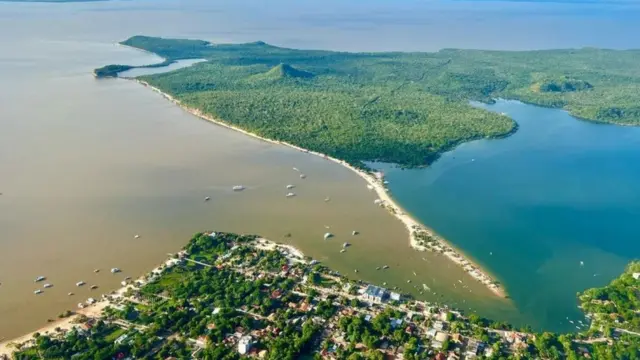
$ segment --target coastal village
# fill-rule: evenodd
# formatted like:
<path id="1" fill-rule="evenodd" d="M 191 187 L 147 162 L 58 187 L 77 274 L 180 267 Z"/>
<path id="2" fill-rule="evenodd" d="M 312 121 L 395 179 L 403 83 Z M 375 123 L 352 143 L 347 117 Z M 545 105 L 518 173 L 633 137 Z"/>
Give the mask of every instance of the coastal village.
<path id="1" fill-rule="evenodd" d="M 605 335 L 593 327 L 587 333 L 555 338 L 550 333 L 536 334 L 529 331 L 518 331 L 503 323 L 493 323 L 474 314 L 466 315 L 447 306 L 418 301 L 388 289 L 359 281 L 350 280 L 307 257 L 291 246 L 279 244 L 258 237 L 226 233 L 207 232 L 196 234 L 186 247 L 150 273 L 95 301 L 89 301 L 84 309 L 66 315 L 47 332 L 30 334 L 19 341 L 0 345 L 0 359 L 70 358 L 75 359 L 182 359 L 236 359 L 247 358 L 270 359 L 400 359 L 557 358 L 545 355 L 545 351 L 558 351 L 553 344 L 561 343 L 559 351 L 575 354 L 576 358 L 597 358 L 598 346 L 609 347 L 614 337 L 634 335 L 611 332 Z"/>

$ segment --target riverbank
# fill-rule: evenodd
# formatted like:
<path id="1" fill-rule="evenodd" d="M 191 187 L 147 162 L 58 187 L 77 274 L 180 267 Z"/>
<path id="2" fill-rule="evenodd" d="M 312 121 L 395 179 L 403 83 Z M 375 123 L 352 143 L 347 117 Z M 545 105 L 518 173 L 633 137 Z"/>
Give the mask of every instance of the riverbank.
<path id="1" fill-rule="evenodd" d="M 0 341 L 0 360 L 3 355 L 10 356 L 16 349 L 16 343 L 21 345 L 33 340 L 36 333 L 43 335 L 57 333 L 63 331 L 68 331 L 75 327 L 80 325 L 79 320 L 84 317 L 97 319 L 101 317 L 103 310 L 109 306 L 114 299 L 122 298 L 129 289 L 134 288 L 134 284 L 143 284 L 151 277 L 162 272 L 163 269 L 173 265 L 177 261 L 171 257 L 147 273 L 108 294 L 104 294 L 98 299 L 92 300 L 89 298 L 80 309 L 74 311 L 70 316 L 52 321 L 41 327 L 33 331 L 18 337 L 12 339 Z"/>
<path id="2" fill-rule="evenodd" d="M 507 294 L 497 281 L 485 271 L 433 231 L 411 217 L 393 200 L 386 187 L 383 173 L 371 173 L 355 167 L 345 161 L 317 152 L 312 151 L 289 143 L 266 138 L 214 118 L 205 114 L 200 110 L 186 106 L 172 96 L 142 80 L 136 79 L 130 79 L 154 91 L 191 114 L 210 122 L 258 139 L 269 143 L 286 146 L 308 154 L 318 156 L 341 165 L 349 169 L 365 180 L 369 189 L 376 192 L 378 198 L 374 203 L 385 208 L 393 215 L 402 222 L 409 233 L 409 243 L 411 247 L 419 251 L 435 251 L 442 254 L 461 267 L 472 277 L 483 284 L 497 296 L 506 298 Z"/>

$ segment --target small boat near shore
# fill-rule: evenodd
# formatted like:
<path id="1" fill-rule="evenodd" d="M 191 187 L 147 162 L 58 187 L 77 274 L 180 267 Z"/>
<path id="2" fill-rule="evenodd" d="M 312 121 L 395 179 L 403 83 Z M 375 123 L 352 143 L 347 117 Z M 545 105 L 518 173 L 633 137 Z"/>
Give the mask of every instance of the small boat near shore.
<path id="1" fill-rule="evenodd" d="M 291 192 L 290 192 L 286 194 L 287 199 L 288 198 L 295 197 L 296 195 L 295 193 Z"/>
<path id="2" fill-rule="evenodd" d="M 122 271 L 118 268 L 112 268 L 111 271 L 112 274 L 118 273 Z"/>
<path id="3" fill-rule="evenodd" d="M 92 285 L 90 288 L 90 290 L 93 290 L 98 289 L 98 286 L 96 285 Z"/>
<path id="4" fill-rule="evenodd" d="M 46 285 L 45 283 L 43 287 L 46 288 L 50 288 L 54 286 L 51 284 L 47 283 Z"/>
<path id="5" fill-rule="evenodd" d="M 353 232 L 352 230 L 352 236 L 355 236 L 359 234 L 359 232 L 354 230 Z"/>
<path id="6" fill-rule="evenodd" d="M 75 286 L 80 287 L 86 284 L 84 281 L 80 281 L 75 284 L 77 285 Z"/>
<path id="7" fill-rule="evenodd" d="M 35 290 L 34 293 L 36 295 L 42 294 L 43 292 L 43 290 L 37 289 L 39 290 Z"/>
<path id="8" fill-rule="evenodd" d="M 333 237 L 334 235 L 331 233 L 328 232 L 324 234 L 324 240 L 327 240 Z"/>
<path id="9" fill-rule="evenodd" d="M 306 175 L 304 174 L 300 174 L 300 178 L 303 179 L 307 178 L 306 177 Z"/>
<path id="10" fill-rule="evenodd" d="M 341 248 L 340 253 L 345 253 L 346 251 L 346 249 L 342 249 Z"/>
<path id="11" fill-rule="evenodd" d="M 210 199 L 209 195 L 208 197 L 207 195 L 204 199 L 204 201 L 209 201 Z"/>
<path id="12" fill-rule="evenodd" d="M 286 184 L 286 189 L 291 189 L 295 188 L 295 185 L 291 184 L 287 185 Z"/>
<path id="13" fill-rule="evenodd" d="M 389 266 L 388 265 L 384 265 L 383 268 L 384 269 L 389 269 Z"/>
<path id="14" fill-rule="evenodd" d="M 346 242 L 344 243 L 343 244 L 343 248 L 346 248 L 350 246 L 351 244 L 347 242 Z"/>
<path id="15" fill-rule="evenodd" d="M 40 282 L 46 280 L 46 277 L 44 276 L 39 276 L 33 281 L 36 282 Z"/>
<path id="16" fill-rule="evenodd" d="M 236 185 L 232 187 L 232 190 L 235 191 L 241 191 L 245 189 L 246 188 L 242 185 Z"/>

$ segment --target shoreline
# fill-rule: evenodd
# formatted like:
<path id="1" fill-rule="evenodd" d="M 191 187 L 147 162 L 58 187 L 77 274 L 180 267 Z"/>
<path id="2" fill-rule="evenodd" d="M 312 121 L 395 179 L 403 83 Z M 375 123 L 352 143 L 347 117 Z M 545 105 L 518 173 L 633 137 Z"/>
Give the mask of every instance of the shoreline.
<path id="1" fill-rule="evenodd" d="M 174 264 L 176 260 L 171 256 L 159 265 L 137 278 L 130 280 L 127 284 L 116 289 L 108 293 L 104 294 L 93 303 L 89 305 L 87 301 L 81 304 L 86 304 L 84 307 L 73 311 L 70 316 L 63 318 L 59 318 L 35 330 L 11 339 L 4 339 L 0 340 L 0 360 L 3 355 L 11 356 L 15 350 L 14 344 L 23 344 L 32 340 L 35 333 L 45 334 L 56 333 L 58 328 L 67 331 L 82 324 L 76 322 L 81 316 L 97 319 L 102 317 L 103 310 L 109 306 L 114 298 L 122 298 L 128 290 L 134 288 L 136 283 L 141 282 L 145 283 L 147 278 L 162 272 L 165 268 Z"/>
<path id="2" fill-rule="evenodd" d="M 369 189 L 375 191 L 378 197 L 375 204 L 385 208 L 395 217 L 402 222 L 409 233 L 409 242 L 411 247 L 419 251 L 432 251 L 441 253 L 454 263 L 462 267 L 464 271 L 477 281 L 485 285 L 492 293 L 501 298 L 507 298 L 507 292 L 486 271 L 469 259 L 460 251 L 455 248 L 432 230 L 414 219 L 409 215 L 394 201 L 386 188 L 382 172 L 370 173 L 355 167 L 345 161 L 317 152 L 313 151 L 282 141 L 275 140 L 263 137 L 205 114 L 201 110 L 188 107 L 170 95 L 142 80 L 131 78 L 125 78 L 146 87 L 159 94 L 185 111 L 199 118 L 263 141 L 273 144 L 286 146 L 302 152 L 321 157 L 345 167 L 352 171 L 365 180 Z"/>

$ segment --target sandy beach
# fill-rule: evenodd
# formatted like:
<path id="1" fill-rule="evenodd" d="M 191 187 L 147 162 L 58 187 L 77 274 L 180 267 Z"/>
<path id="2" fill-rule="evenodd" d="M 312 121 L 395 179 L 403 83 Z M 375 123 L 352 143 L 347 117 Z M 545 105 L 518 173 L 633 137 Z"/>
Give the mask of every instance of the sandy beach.
<path id="1" fill-rule="evenodd" d="M 308 150 L 286 142 L 269 139 L 237 127 L 203 113 L 202 111 L 186 106 L 170 95 L 144 81 L 133 78 L 129 79 L 151 89 L 191 114 L 210 122 L 258 139 L 269 143 L 286 146 L 308 154 L 314 155 L 339 164 L 349 169 L 365 180 L 369 189 L 376 192 L 378 198 L 374 203 L 385 208 L 393 215 L 402 222 L 409 233 L 409 240 L 410 246 L 419 251 L 435 251 L 442 254 L 463 268 L 472 277 L 486 286 L 496 295 L 503 298 L 507 297 L 506 292 L 495 279 L 432 230 L 415 220 L 402 209 L 392 198 L 385 186 L 383 173 L 371 173 L 355 167 L 345 161 L 320 153 Z"/>

